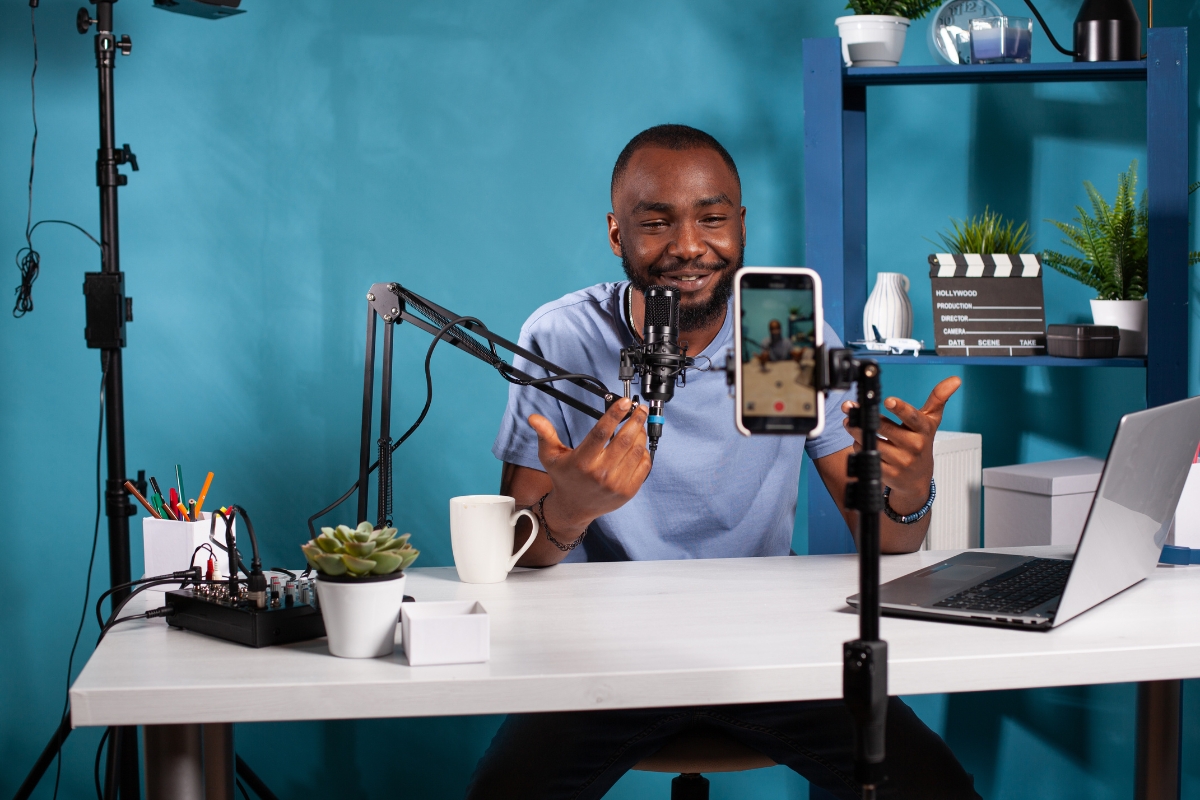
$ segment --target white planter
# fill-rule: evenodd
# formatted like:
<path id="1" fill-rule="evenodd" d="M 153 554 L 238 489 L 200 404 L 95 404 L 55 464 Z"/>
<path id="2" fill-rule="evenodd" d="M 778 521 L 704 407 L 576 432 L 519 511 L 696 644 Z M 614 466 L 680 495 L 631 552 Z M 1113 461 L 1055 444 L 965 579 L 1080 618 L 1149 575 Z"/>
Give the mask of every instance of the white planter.
<path id="1" fill-rule="evenodd" d="M 907 293 L 910 287 L 909 279 L 902 273 L 882 272 L 877 275 L 876 284 L 864 307 L 863 318 L 863 339 L 870 341 L 874 339 L 873 325 L 883 338 L 911 338 L 913 317 L 911 303 Z"/>
<path id="2" fill-rule="evenodd" d="M 903 51 L 906 35 L 910 22 L 907 18 L 887 15 L 851 15 L 834 19 L 841 41 L 843 58 L 846 66 L 863 67 L 897 66 Z"/>
<path id="3" fill-rule="evenodd" d="M 319 602 L 328 639 L 329 651 L 332 655 L 347 658 L 371 658 L 389 655 L 394 651 L 394 641 L 406 580 L 404 572 L 387 576 L 341 580 L 318 574 L 316 583 Z"/>
<path id="4" fill-rule="evenodd" d="M 1094 299 L 1090 301 L 1094 324 L 1115 326 L 1120 329 L 1119 357 L 1145 356 L 1147 352 L 1147 300 L 1098 300 Z"/>

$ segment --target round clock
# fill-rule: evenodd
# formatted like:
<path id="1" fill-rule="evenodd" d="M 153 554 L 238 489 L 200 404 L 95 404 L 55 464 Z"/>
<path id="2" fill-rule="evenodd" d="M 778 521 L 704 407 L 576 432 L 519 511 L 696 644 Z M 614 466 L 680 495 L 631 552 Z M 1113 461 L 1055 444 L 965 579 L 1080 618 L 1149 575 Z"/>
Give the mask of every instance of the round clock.
<path id="1" fill-rule="evenodd" d="M 969 46 L 961 47 L 957 38 L 957 34 L 967 34 L 970 28 L 969 21 L 974 18 L 990 16 L 999 16 L 1004 14 L 992 0 L 951 0 L 941 6 L 934 16 L 929 27 L 928 43 L 931 52 L 941 63 L 955 65 L 969 62 Z"/>

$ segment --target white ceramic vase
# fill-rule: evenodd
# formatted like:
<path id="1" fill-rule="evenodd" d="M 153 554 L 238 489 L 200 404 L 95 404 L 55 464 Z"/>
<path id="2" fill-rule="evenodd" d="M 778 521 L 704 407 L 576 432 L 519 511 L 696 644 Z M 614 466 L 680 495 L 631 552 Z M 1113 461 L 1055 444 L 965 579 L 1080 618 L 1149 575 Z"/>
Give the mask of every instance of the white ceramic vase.
<path id="1" fill-rule="evenodd" d="M 1094 299 L 1090 301 L 1094 324 L 1100 325 L 1115 326 L 1120 329 L 1119 356 L 1124 357 L 1146 356 L 1147 352 L 1147 332 L 1148 300 L 1100 300 Z"/>
<path id="2" fill-rule="evenodd" d="M 887 15 L 851 15 L 834 19 L 841 39 L 843 60 L 847 66 L 862 67 L 897 66 L 901 58 L 910 21 L 903 17 Z"/>
<path id="3" fill-rule="evenodd" d="M 404 594 L 406 579 L 404 572 L 386 576 L 375 576 L 364 578 L 333 578 L 319 574 L 316 582 L 319 602 L 327 635 L 329 651 L 332 655 L 347 658 L 371 658 L 389 655 L 394 651 L 394 639 Z"/>
<path id="4" fill-rule="evenodd" d="M 910 284 L 908 277 L 902 273 L 880 272 L 877 276 L 875 287 L 868 298 L 863 313 L 863 338 L 871 342 L 875 337 L 873 326 L 878 329 L 880 335 L 885 338 L 911 338 L 913 317 L 911 303 L 907 294 Z"/>

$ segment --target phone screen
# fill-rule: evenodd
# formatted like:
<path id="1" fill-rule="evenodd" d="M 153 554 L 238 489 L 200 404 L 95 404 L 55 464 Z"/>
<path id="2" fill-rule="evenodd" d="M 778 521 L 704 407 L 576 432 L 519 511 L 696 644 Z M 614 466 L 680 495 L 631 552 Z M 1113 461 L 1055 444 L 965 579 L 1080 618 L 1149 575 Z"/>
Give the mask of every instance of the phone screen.
<path id="1" fill-rule="evenodd" d="M 809 434 L 819 430 L 823 422 L 823 396 L 816 389 L 818 347 L 820 343 L 821 316 L 814 277 L 810 271 L 748 268 L 739 273 L 736 303 L 740 326 L 737 344 L 739 349 L 738 400 L 738 427 L 744 434 Z"/>

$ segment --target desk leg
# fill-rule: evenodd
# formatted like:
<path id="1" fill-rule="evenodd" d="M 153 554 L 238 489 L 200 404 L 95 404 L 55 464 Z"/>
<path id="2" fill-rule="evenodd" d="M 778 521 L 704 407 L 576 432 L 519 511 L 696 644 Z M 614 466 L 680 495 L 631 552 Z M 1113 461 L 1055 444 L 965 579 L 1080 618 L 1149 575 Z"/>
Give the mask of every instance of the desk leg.
<path id="1" fill-rule="evenodd" d="M 235 800 L 235 762 L 233 732 L 233 725 L 229 723 L 203 724 L 205 795 L 206 800 Z"/>
<path id="2" fill-rule="evenodd" d="M 204 783 L 204 762 L 202 748 L 201 726 L 193 724 L 176 725 L 148 725 L 143 728 L 144 746 L 146 799 L 151 800 L 205 800 Z"/>
<path id="3" fill-rule="evenodd" d="M 1180 680 L 1145 682 L 1138 684 L 1137 727 L 1137 747 L 1135 777 L 1135 800 L 1178 800 L 1180 789 L 1181 704 L 1182 684 Z"/>

